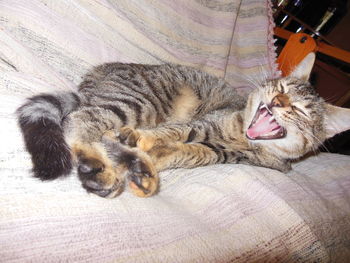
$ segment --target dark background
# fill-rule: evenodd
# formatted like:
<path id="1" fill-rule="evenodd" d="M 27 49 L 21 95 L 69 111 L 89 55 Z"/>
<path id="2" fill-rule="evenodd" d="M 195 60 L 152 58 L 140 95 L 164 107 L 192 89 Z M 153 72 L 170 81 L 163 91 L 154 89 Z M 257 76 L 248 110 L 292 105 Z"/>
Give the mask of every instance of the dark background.
<path id="1" fill-rule="evenodd" d="M 320 31 L 320 32 L 332 45 L 350 52 L 350 1 L 344 0 L 296 0 L 284 1 L 285 6 L 282 8 L 303 22 L 303 24 L 294 21 L 290 16 L 282 24 L 281 22 L 286 14 L 276 7 L 279 0 L 273 1 L 274 7 L 275 25 L 295 33 L 298 29 L 302 32 L 310 34 L 314 33 L 306 28 L 305 24 L 315 29 L 327 10 L 331 10 L 335 13 Z M 328 102 L 338 106 L 350 108 L 350 64 L 319 53 L 311 76 L 311 81 L 320 95 Z M 345 154 L 350 155 L 350 130 L 340 134 L 325 142 L 324 147 L 320 147 L 322 151 Z M 276 43 L 278 53 L 281 51 L 286 41 L 279 39 Z M 323 41 L 320 37 L 314 36 L 320 41 Z"/>

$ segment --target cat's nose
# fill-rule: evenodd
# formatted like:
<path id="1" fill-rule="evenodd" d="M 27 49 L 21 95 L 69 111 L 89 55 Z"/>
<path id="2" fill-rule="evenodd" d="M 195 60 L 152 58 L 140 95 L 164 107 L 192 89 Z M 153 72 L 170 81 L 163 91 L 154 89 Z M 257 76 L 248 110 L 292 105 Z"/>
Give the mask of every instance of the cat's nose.
<path id="1" fill-rule="evenodd" d="M 289 97 L 285 94 L 281 94 L 276 96 L 272 99 L 271 103 L 271 107 L 286 107 L 290 105 Z"/>

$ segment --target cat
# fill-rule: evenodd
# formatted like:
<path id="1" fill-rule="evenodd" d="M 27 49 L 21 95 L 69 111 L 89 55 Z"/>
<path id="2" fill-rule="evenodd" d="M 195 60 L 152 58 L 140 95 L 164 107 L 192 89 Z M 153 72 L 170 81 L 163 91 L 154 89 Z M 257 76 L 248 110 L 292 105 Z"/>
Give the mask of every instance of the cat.
<path id="1" fill-rule="evenodd" d="M 189 168 L 217 163 L 244 163 L 276 169 L 287 173 L 291 168 L 291 162 L 318 148 L 325 139 L 350 128 L 350 109 L 345 109 L 327 104 L 317 94 L 308 81 L 309 76 L 316 56 L 311 52 L 288 77 L 264 81 L 246 98 L 240 95 L 225 81 L 194 68 L 172 64 L 150 65 L 112 63 L 100 65 L 87 74 L 80 85 L 77 93 L 40 94 L 29 99 L 17 112 L 26 147 L 32 158 L 34 176 L 44 180 L 54 179 L 67 174 L 76 166 L 82 185 L 87 191 L 103 197 L 112 198 L 120 194 L 126 185 L 138 197 L 150 197 L 158 191 L 159 179 L 158 172 L 166 169 L 180 167 Z"/>

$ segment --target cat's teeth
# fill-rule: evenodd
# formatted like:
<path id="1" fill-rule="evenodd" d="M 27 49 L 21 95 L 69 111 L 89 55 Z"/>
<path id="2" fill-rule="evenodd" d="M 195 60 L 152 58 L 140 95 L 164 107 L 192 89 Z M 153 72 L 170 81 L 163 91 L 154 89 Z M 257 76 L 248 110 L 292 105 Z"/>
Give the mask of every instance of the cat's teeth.
<path id="1" fill-rule="evenodd" d="M 280 133 L 280 131 L 278 130 L 274 130 L 272 131 L 268 132 L 270 133 L 265 134 L 265 136 L 274 136 Z"/>
<path id="2" fill-rule="evenodd" d="M 275 122 L 275 117 L 273 116 L 271 116 L 269 120 L 269 123 L 273 122 L 274 120 Z"/>
<path id="3" fill-rule="evenodd" d="M 269 132 L 263 135 L 266 136 L 272 136 L 276 134 L 276 131 L 273 131 Z"/>
<path id="4" fill-rule="evenodd" d="M 272 113 L 268 106 L 266 104 L 262 104 L 259 108 L 259 110 L 261 110 L 265 108 L 266 109 L 268 113 L 272 115 Z M 265 114 L 264 116 L 266 116 Z"/>
<path id="5" fill-rule="evenodd" d="M 267 108 L 266 104 L 262 104 L 259 109 Z"/>

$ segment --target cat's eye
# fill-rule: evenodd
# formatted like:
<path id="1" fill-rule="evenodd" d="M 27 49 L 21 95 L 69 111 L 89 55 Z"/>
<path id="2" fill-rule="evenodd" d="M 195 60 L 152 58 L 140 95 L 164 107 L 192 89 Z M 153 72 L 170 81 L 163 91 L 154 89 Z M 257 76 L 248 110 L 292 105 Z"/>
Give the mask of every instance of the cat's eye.
<path id="1" fill-rule="evenodd" d="M 294 105 L 291 106 L 291 107 L 294 112 L 298 112 L 304 115 L 304 116 L 308 117 L 308 115 L 300 108 Z"/>

